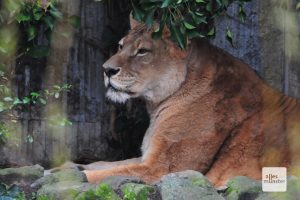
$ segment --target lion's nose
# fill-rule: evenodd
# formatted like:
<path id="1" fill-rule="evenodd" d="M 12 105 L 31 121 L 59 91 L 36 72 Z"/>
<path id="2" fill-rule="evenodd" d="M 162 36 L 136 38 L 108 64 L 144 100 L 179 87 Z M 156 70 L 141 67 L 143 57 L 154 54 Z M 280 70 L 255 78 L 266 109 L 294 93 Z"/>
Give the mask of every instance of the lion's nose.
<path id="1" fill-rule="evenodd" d="M 105 74 L 109 77 L 116 75 L 120 70 L 120 68 L 105 68 L 104 70 Z"/>

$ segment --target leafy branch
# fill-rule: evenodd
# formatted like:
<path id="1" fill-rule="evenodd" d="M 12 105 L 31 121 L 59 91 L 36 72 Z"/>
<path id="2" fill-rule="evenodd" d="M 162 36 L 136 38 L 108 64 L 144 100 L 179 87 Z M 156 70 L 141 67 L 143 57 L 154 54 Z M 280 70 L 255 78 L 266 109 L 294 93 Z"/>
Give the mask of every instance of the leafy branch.
<path id="1" fill-rule="evenodd" d="M 153 32 L 153 38 L 161 38 L 163 30 L 166 26 L 170 30 L 172 39 L 182 48 L 186 48 L 187 42 L 188 39 L 199 38 L 213 38 L 217 32 L 213 21 L 219 16 L 226 12 L 227 9 L 231 3 L 237 3 L 239 7 L 239 15 L 241 20 L 244 21 L 246 17 L 246 14 L 243 7 L 245 2 L 248 2 L 252 0 L 132 0 L 133 15 L 135 19 L 146 24 L 149 28 L 152 27 L 155 21 L 159 23 L 159 28 Z M 232 45 L 232 34 L 227 34 L 226 38 Z M 228 30 L 227 33 L 231 33 Z"/>

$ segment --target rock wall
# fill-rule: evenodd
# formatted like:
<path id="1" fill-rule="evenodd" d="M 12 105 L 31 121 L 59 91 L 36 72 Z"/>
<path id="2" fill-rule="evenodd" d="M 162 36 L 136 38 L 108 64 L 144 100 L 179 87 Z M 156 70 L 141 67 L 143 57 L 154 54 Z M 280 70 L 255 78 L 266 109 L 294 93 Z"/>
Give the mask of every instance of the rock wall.
<path id="1" fill-rule="evenodd" d="M 244 6 L 247 17 L 244 23 L 239 20 L 238 12 L 239 8 L 237 5 L 233 5 L 228 9 L 229 17 L 224 17 L 219 19 L 217 25 L 217 38 L 212 42 L 216 45 L 228 51 L 254 68 L 263 79 L 271 86 L 287 95 L 300 98 L 300 89 L 299 85 L 300 77 L 300 58 L 299 54 L 300 50 L 300 17 L 299 12 L 296 12 L 296 1 L 290 0 L 280 1 L 282 0 L 272 0 L 262 1 L 254 0 Z M 234 34 L 234 49 L 225 39 L 227 26 Z"/>

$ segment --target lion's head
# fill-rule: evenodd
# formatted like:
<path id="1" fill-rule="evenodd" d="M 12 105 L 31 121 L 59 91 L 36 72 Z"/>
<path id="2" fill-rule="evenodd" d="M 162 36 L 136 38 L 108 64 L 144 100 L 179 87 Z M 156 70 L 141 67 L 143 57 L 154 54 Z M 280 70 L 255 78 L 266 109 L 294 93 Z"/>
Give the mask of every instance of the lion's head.
<path id="1" fill-rule="evenodd" d="M 186 51 L 183 51 L 172 42 L 169 38 L 169 33 L 165 30 L 162 38 L 156 40 L 151 37 L 153 30 L 150 30 L 144 25 L 131 21 L 132 29 L 127 36 L 120 40 L 118 52 L 103 64 L 104 69 L 105 83 L 107 90 L 106 96 L 114 102 L 124 103 L 130 98 L 137 97 L 141 97 L 153 103 L 158 103 L 174 93 L 185 79 L 187 69 L 185 63 Z"/>

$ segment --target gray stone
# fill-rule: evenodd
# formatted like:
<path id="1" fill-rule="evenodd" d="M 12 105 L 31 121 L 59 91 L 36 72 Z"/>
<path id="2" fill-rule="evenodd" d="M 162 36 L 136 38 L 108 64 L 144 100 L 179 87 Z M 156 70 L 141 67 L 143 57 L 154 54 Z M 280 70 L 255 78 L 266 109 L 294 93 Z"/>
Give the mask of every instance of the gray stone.
<path id="1" fill-rule="evenodd" d="M 44 172 L 44 168 L 39 165 L 35 165 L 33 166 L 28 166 L 17 168 L 12 168 L 0 169 L 0 181 L 9 185 L 12 184 L 29 184 L 29 185 L 36 180 L 42 177 Z"/>
<path id="2" fill-rule="evenodd" d="M 140 179 L 136 177 L 124 176 L 110 176 L 112 177 L 108 177 L 103 180 L 102 183 L 106 184 L 110 186 L 116 191 L 121 191 L 122 184 L 123 185 L 127 183 L 142 183 L 144 182 Z"/>
<path id="3" fill-rule="evenodd" d="M 67 170 L 63 170 L 55 173 L 50 174 L 41 178 L 33 183 L 31 186 L 31 187 L 36 188 L 38 188 L 44 185 L 49 184 L 53 184 L 59 182 L 65 181 L 72 182 L 87 182 L 87 179 L 84 173 L 78 170 L 68 169 Z"/>
<path id="4" fill-rule="evenodd" d="M 80 193 L 88 191 L 90 189 L 94 189 L 95 187 L 96 186 L 88 183 L 84 183 L 73 181 L 61 181 L 63 182 L 53 183 L 48 184 L 41 186 L 43 187 L 37 191 L 38 195 L 42 195 L 46 196 L 50 199 L 57 200 L 74 200 Z"/>
<path id="5" fill-rule="evenodd" d="M 249 199 L 254 199 L 260 194 L 262 190 L 261 183 L 244 176 L 238 176 L 236 177 L 235 177 L 230 180 L 229 181 L 227 185 L 228 187 L 225 192 L 225 198 L 229 200 Z"/>
<path id="6" fill-rule="evenodd" d="M 43 177 L 31 185 L 31 187 L 36 188 L 40 188 L 37 193 L 40 195 L 44 195 L 50 198 L 50 199 L 59 200 L 72 200 L 81 193 L 84 192 L 88 191 L 89 189 L 93 189 L 97 186 L 92 184 L 87 183 L 87 179 L 84 173 L 78 170 L 71 169 L 67 169 L 65 170 L 59 171 Z"/>
<path id="7" fill-rule="evenodd" d="M 288 177 L 287 186 L 287 191 L 285 192 L 261 192 L 260 194 L 256 200 L 299 200 L 300 198 L 300 179 L 294 176 L 290 176 Z"/>
<path id="8" fill-rule="evenodd" d="M 206 177 L 200 173 L 195 171 L 188 170 L 183 172 L 173 173 L 162 177 L 161 181 L 157 185 L 160 191 L 163 200 L 195 200 L 223 200 L 224 198 L 217 193 L 216 189 L 213 188 L 212 184 L 208 181 Z"/>

